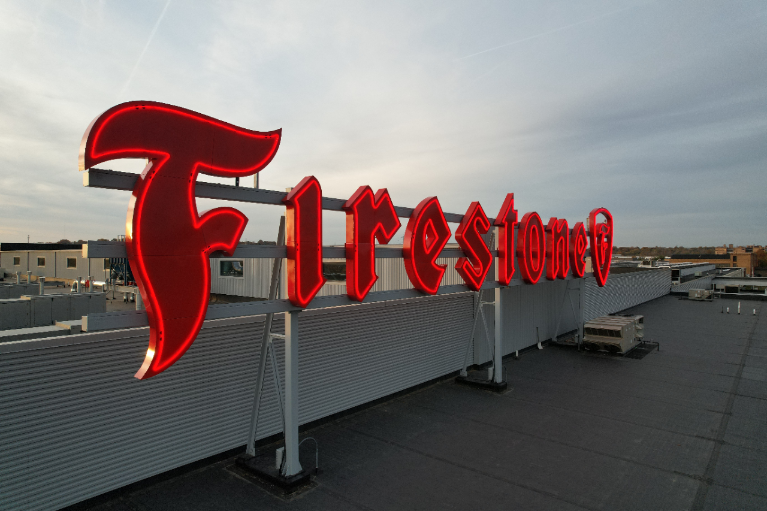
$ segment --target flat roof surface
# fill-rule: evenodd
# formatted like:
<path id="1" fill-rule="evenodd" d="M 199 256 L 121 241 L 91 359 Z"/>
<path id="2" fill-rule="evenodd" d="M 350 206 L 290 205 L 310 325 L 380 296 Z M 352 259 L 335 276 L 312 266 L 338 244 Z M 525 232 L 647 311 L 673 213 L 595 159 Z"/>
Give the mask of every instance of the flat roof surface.
<path id="1" fill-rule="evenodd" d="M 0 243 L 0 251 L 4 252 L 7 251 L 35 251 L 58 250 L 82 250 L 82 243 L 61 244 L 57 243 Z"/>
<path id="2" fill-rule="evenodd" d="M 694 259 L 730 259 L 730 254 L 673 254 L 670 259 L 681 259 L 685 260 Z"/>
<path id="3" fill-rule="evenodd" d="M 645 337 L 660 343 L 660 349 L 639 360 L 578 351 L 553 345 L 521 353 L 520 359 L 504 361 L 510 389 L 501 395 L 465 387 L 446 380 L 302 432 L 319 441 L 321 470 L 313 488 L 289 500 L 273 496 L 235 470 L 234 457 L 129 490 L 87 508 L 100 511 L 145 510 L 403 510 L 407 509 L 558 510 L 767 510 L 767 311 L 763 302 L 742 301 L 743 315 L 720 313 L 722 306 L 737 310 L 736 300 L 698 302 L 667 296 L 628 310 L 645 316 Z M 314 465 L 314 447 L 307 441 L 301 448 L 301 464 L 309 470 Z"/>

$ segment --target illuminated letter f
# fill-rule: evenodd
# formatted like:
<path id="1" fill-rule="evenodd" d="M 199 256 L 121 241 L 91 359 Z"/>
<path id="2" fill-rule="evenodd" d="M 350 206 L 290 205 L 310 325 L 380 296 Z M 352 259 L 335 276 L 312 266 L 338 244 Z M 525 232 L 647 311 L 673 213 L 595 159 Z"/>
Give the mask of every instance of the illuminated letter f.
<path id="1" fill-rule="evenodd" d="M 199 172 L 222 177 L 239 177 L 253 174 L 264 168 L 274 157 L 280 142 L 281 130 L 266 133 L 247 130 L 186 109 L 155 102 L 129 102 L 111 108 L 94 120 L 84 134 L 80 149 L 79 168 L 83 170 L 105 161 L 123 158 L 147 158 L 149 162 L 134 187 L 126 222 L 126 247 L 132 271 L 145 302 L 150 329 L 149 345 L 144 362 L 135 376 L 142 380 L 162 372 L 178 360 L 192 344 L 200 330 L 207 310 L 210 290 L 210 252 L 220 250 L 232 255 L 248 220 L 238 209 L 220 207 L 198 216 L 195 200 L 196 178 Z"/>

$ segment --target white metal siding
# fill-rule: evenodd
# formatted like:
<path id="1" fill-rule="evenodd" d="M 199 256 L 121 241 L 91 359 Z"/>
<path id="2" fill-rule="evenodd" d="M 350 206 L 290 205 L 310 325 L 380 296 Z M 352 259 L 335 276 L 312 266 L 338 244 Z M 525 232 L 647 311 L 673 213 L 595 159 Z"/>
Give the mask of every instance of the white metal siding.
<path id="1" fill-rule="evenodd" d="M 414 289 L 407 275 L 404 264 L 404 259 L 388 258 L 376 260 L 376 274 L 380 277 L 371 288 L 371 292 L 405 289 Z M 464 284 L 463 280 L 454 268 L 458 258 L 437 258 L 437 264 L 448 265 L 441 281 L 441 286 Z M 328 296 L 346 294 L 346 283 L 338 281 L 328 281 L 318 292 L 317 296 Z M 344 259 L 326 259 L 325 262 L 344 262 Z M 488 272 L 488 276 L 492 276 L 492 272 Z"/>
<path id="2" fill-rule="evenodd" d="M 690 268 L 681 268 L 679 271 L 679 275 L 682 276 L 693 275 L 699 272 L 705 272 L 713 270 L 717 267 L 713 264 L 709 264 L 707 265 L 703 265 L 697 266 Z"/>
<path id="3" fill-rule="evenodd" d="M 506 355 L 573 330 L 577 329 L 580 312 L 580 288 L 583 280 L 557 281 L 541 280 L 537 285 L 522 285 L 501 289 L 503 305 L 503 315 L 505 324 L 503 344 L 503 354 Z M 491 337 L 494 338 L 494 306 L 487 306 L 486 311 Z M 489 351 L 481 349 L 474 353 L 478 363 L 491 359 Z"/>
<path id="4" fill-rule="evenodd" d="M 616 275 L 611 275 L 603 288 L 599 288 L 594 277 L 585 279 L 586 289 L 583 321 L 588 321 L 597 317 L 617 312 L 665 295 L 669 294 L 671 286 L 671 269 L 657 269 Z"/>
<path id="5" fill-rule="evenodd" d="M 148 328 L 86 334 L 0 345 L 0 482 L 0 508 L 4 510 L 31 510 L 56 509 L 246 443 L 263 316 L 207 321 L 196 341 L 180 361 L 162 374 L 144 382 L 132 378 L 143 360 L 148 340 Z M 299 375 L 300 423 L 306 423 L 407 388 L 459 369 L 471 326 L 473 294 L 465 293 L 303 312 L 300 321 Z M 266 386 L 258 438 L 277 433 L 281 428 L 270 375 L 266 375 Z M 283 362 L 283 346 L 278 341 L 276 350 L 281 367 Z M 275 326 L 278 331 L 283 327 L 281 317 Z"/>
<path id="6" fill-rule="evenodd" d="M 8 272 L 12 274 L 16 272 L 22 272 L 25 276 L 27 269 L 27 252 L 2 252 L 0 255 L 0 267 L 4 268 Z M 20 257 L 20 266 L 14 266 L 13 264 L 13 257 Z"/>
<path id="7" fill-rule="evenodd" d="M 691 289 L 711 289 L 712 282 L 716 275 L 711 275 L 709 276 L 703 277 L 685 282 L 681 284 L 671 286 L 671 292 L 685 292 Z"/>
<path id="8" fill-rule="evenodd" d="M 235 296 L 246 296 L 260 298 L 268 298 L 271 273 L 273 259 L 256 259 L 216 258 L 210 260 L 211 268 L 211 292 Z M 243 260 L 243 278 L 220 276 L 220 261 L 227 260 Z"/>
<path id="9" fill-rule="evenodd" d="M 104 263 L 102 258 L 94 259 L 90 260 L 82 257 L 82 250 L 70 250 L 68 251 L 57 251 L 56 256 L 56 278 L 73 280 L 79 277 L 86 279 L 89 275 L 93 276 L 95 280 L 104 280 L 106 274 L 103 269 Z M 76 258 L 76 268 L 67 268 L 67 258 Z"/>
<path id="10" fill-rule="evenodd" d="M 272 264 L 272 259 L 243 259 L 243 278 L 220 277 L 220 261 L 231 260 L 236 258 L 211 259 L 211 292 L 236 296 L 245 296 L 261 298 L 268 298 Z M 370 292 L 413 288 L 407 276 L 403 259 L 376 259 L 376 273 L 380 277 L 373 286 Z M 455 269 L 458 258 L 439 258 L 436 263 L 448 265 L 441 283 L 444 286 L 448 285 L 463 284 L 463 280 Z M 346 284 L 342 281 L 329 281 L 318 292 L 317 296 L 328 296 L 346 294 Z M 325 259 L 326 262 L 345 262 L 345 259 L 334 259 Z"/>
<path id="11" fill-rule="evenodd" d="M 13 275 L 17 271 L 22 271 L 22 278 L 25 279 L 27 268 L 27 261 L 29 261 L 29 268 L 34 276 L 42 276 L 49 278 L 74 279 L 78 277 L 87 278 L 89 274 L 100 280 L 104 279 L 103 259 L 94 259 L 89 262 L 88 258 L 83 258 L 81 250 L 41 250 L 37 251 L 0 252 L 0 266 Z M 66 269 L 66 258 L 77 258 L 77 269 Z M 37 267 L 38 257 L 45 257 L 45 267 Z M 21 266 L 13 266 L 13 257 L 21 257 Z M 89 267 L 94 273 L 89 273 Z"/>

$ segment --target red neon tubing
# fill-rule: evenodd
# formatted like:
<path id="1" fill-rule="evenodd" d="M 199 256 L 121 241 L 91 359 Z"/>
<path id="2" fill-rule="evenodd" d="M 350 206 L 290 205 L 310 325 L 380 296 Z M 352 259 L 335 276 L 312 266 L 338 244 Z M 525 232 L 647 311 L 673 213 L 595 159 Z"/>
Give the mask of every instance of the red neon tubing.
<path id="1" fill-rule="evenodd" d="M 569 271 L 569 228 L 566 219 L 558 219 L 552 216 L 546 227 L 546 277 L 548 280 L 565 279 Z"/>
<path id="2" fill-rule="evenodd" d="M 536 284 L 539 280 L 544 270 L 545 252 L 545 237 L 543 225 L 540 216 L 535 212 L 528 212 L 523 216 L 522 220 L 519 224 L 519 233 L 517 243 L 517 258 L 520 264 L 520 271 L 525 282 L 531 284 Z"/>
<path id="3" fill-rule="evenodd" d="M 210 273 L 209 254 L 217 249 L 232 255 L 247 222 L 246 216 L 234 208 L 217 208 L 199 216 L 196 206 L 194 188 L 199 172 L 225 177 L 241 177 L 257 173 L 273 159 L 281 138 L 281 130 L 265 133 L 247 130 L 183 108 L 160 103 L 136 101 L 115 106 L 97 117 L 86 130 L 80 147 L 79 166 L 82 170 L 109 160 L 125 158 L 149 158 L 149 162 L 135 186 L 130 201 L 126 226 L 126 248 L 137 285 L 145 303 L 150 329 L 149 346 L 143 363 L 135 377 L 145 379 L 161 373 L 177 361 L 190 347 L 201 328 L 207 309 L 210 290 Z"/>
<path id="4" fill-rule="evenodd" d="M 490 227 L 490 223 L 480 203 L 475 201 L 471 203 L 458 228 L 455 235 L 458 244 L 469 257 L 460 257 L 455 266 L 457 271 L 469 288 L 475 291 L 479 291 L 492 264 L 493 256 L 481 235 L 487 233 Z"/>
<path id="5" fill-rule="evenodd" d="M 587 246 L 587 236 L 585 228 L 582 222 L 577 222 L 573 227 L 570 242 L 569 255 L 573 273 L 577 278 L 583 278 L 585 274 L 585 261 L 584 259 Z"/>
<path id="6" fill-rule="evenodd" d="M 378 279 L 375 269 L 375 240 L 382 244 L 388 244 L 401 225 L 388 192 L 385 188 L 380 190 L 374 195 L 370 186 L 361 186 L 343 206 L 346 216 L 346 279 L 347 295 L 353 300 L 361 302 Z"/>
<path id="7" fill-rule="evenodd" d="M 317 294 L 326 281 L 322 269 L 322 196 L 321 187 L 316 177 L 308 176 L 292 189 L 283 201 L 286 205 L 286 227 L 288 298 L 293 305 L 305 308 Z"/>
<path id="8" fill-rule="evenodd" d="M 613 218 L 609 211 L 605 208 L 596 208 L 590 212 L 589 219 L 589 233 L 591 244 L 591 253 L 593 272 L 598 285 L 604 287 L 609 276 L 613 246 Z M 601 214 L 605 218 L 605 222 L 601 223 L 597 223 L 597 216 Z"/>
<path id="9" fill-rule="evenodd" d="M 432 295 L 436 294 L 447 266 L 436 263 L 437 258 L 450 238 L 451 232 L 443 213 L 437 197 L 426 197 L 413 211 L 408 222 L 404 239 L 403 255 L 407 275 L 414 287 L 423 292 Z"/>
<path id="10" fill-rule="evenodd" d="M 514 236 L 515 227 L 518 222 L 517 211 L 514 207 L 514 193 L 509 193 L 506 197 L 499 213 L 494 224 L 498 227 L 498 282 L 504 286 L 508 286 L 515 272 L 515 263 Z"/>

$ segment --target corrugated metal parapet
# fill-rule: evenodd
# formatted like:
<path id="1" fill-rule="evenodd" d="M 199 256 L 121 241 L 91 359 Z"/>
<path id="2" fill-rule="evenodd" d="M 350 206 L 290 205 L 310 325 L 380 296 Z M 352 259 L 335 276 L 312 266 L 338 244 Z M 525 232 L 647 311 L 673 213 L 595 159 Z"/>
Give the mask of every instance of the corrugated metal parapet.
<path id="1" fill-rule="evenodd" d="M 647 271 L 610 276 L 604 288 L 599 288 L 593 278 L 585 279 L 584 311 L 583 320 L 587 321 L 602 316 L 621 311 L 647 301 L 669 294 L 671 287 L 671 271 L 667 269 L 655 269 Z"/>
<path id="2" fill-rule="evenodd" d="M 159 376 L 143 382 L 132 378 L 147 350 L 149 328 L 137 328 L 0 344 L 0 453 L 0 509 L 25 511 L 57 509 L 246 443 L 263 322 L 263 315 L 206 321 L 195 343 L 178 363 Z M 455 294 L 306 311 L 300 315 L 301 340 L 299 347 L 299 418 L 303 424 L 405 389 L 460 369 L 472 321 L 473 293 Z M 267 374 L 258 438 L 278 433 L 281 428 L 271 374 Z M 279 367 L 283 365 L 283 343 L 275 343 Z M 282 332 L 282 316 L 275 317 L 274 332 Z"/>

